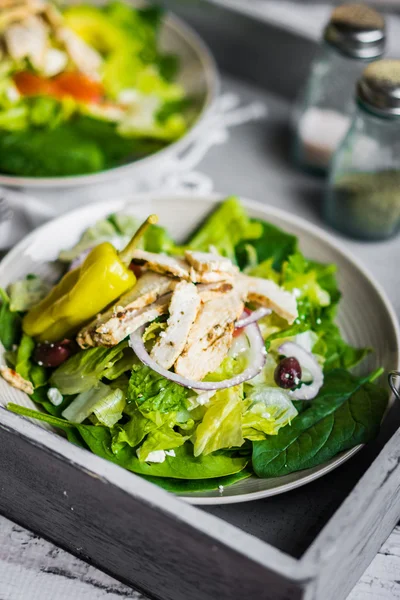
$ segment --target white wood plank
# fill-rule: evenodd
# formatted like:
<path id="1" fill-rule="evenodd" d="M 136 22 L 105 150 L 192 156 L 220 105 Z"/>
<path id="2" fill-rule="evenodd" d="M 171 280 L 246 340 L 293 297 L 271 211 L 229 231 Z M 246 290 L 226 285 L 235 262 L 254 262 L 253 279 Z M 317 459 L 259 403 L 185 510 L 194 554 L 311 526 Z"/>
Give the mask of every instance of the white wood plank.
<path id="1" fill-rule="evenodd" d="M 70 600 L 74 598 L 82 600 L 146 600 L 142 595 L 121 584 L 117 581 L 28 531 L 1 517 L 0 520 L 0 600 L 27 600 Z M 397 527 L 382 548 L 347 600 L 400 600 L 400 527 Z"/>

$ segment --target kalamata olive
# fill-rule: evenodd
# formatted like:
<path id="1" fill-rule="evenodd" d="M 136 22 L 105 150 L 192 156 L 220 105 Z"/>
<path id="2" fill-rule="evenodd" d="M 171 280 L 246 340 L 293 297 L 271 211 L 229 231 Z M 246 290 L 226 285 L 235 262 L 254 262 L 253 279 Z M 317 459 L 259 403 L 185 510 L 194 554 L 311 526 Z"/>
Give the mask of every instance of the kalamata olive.
<path id="1" fill-rule="evenodd" d="M 134 264 L 136 263 L 131 262 L 129 266 L 129 268 L 135 275 L 138 279 L 140 277 L 142 273 L 142 269 L 140 265 Z"/>
<path id="2" fill-rule="evenodd" d="M 290 389 L 297 386 L 300 383 L 302 374 L 301 367 L 297 359 L 293 357 L 288 357 L 281 360 L 277 366 L 274 373 L 274 377 L 276 384 L 280 387 L 284 389 Z"/>
<path id="3" fill-rule="evenodd" d="M 34 351 L 33 358 L 36 363 L 41 366 L 54 368 L 57 367 L 68 359 L 71 355 L 73 351 L 73 346 L 71 340 L 64 340 L 60 342 L 51 343 L 47 342 L 37 344 Z"/>

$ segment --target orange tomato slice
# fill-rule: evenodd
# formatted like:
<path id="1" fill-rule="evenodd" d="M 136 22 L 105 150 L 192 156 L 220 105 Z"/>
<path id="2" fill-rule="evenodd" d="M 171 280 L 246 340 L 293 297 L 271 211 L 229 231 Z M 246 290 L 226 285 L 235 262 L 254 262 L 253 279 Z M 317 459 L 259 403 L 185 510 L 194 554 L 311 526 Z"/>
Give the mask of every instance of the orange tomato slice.
<path id="1" fill-rule="evenodd" d="M 57 89 L 53 81 L 32 73 L 24 71 L 14 74 L 14 81 L 20 94 L 27 96 L 45 95 L 50 96 L 57 96 Z"/>
<path id="2" fill-rule="evenodd" d="M 93 80 L 81 73 L 77 72 L 66 72 L 52 78 L 45 78 L 27 71 L 23 71 L 14 75 L 14 81 L 19 92 L 25 96 L 34 96 L 41 95 L 50 96 L 58 98 L 69 96 L 80 102 L 89 103 L 96 103 L 100 101 L 104 93 L 101 83 Z"/>
<path id="3" fill-rule="evenodd" d="M 54 78 L 53 80 L 61 95 L 67 95 L 71 96 L 77 100 L 86 103 L 96 103 L 100 101 L 104 93 L 101 83 L 93 80 L 81 73 L 77 72 L 64 72 Z"/>

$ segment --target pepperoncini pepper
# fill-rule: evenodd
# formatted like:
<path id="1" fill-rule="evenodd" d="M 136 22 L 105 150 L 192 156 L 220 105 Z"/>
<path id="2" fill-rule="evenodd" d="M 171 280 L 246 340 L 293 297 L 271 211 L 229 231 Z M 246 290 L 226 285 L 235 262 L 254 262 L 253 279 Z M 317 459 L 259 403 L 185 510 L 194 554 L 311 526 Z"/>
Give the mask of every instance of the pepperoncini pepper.
<path id="1" fill-rule="evenodd" d="M 134 286 L 137 278 L 129 268 L 132 252 L 136 247 L 139 239 L 150 224 L 157 222 L 157 216 L 151 215 L 135 234 L 130 242 L 119 254 L 108 241 L 95 247 L 86 258 L 81 266 L 67 273 L 45 298 L 28 312 L 23 319 L 23 328 L 24 332 L 40 341 L 54 342 L 71 336 L 106 307 Z"/>

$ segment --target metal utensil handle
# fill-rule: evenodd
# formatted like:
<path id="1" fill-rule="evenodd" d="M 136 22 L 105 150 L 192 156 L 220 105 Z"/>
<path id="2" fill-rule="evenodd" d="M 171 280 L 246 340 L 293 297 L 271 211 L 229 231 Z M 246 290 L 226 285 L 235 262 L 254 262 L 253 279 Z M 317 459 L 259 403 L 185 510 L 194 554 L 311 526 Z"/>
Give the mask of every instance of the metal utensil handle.
<path id="1" fill-rule="evenodd" d="M 400 400 L 400 392 L 397 386 L 396 385 L 395 380 L 396 378 L 400 379 L 400 371 L 391 371 L 388 376 L 389 384 L 393 392 L 393 393 L 398 400 Z"/>

